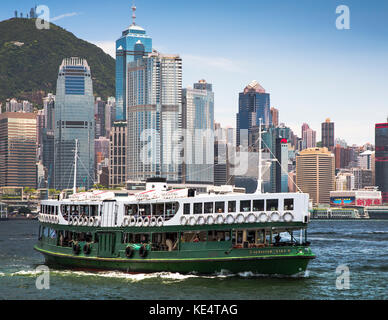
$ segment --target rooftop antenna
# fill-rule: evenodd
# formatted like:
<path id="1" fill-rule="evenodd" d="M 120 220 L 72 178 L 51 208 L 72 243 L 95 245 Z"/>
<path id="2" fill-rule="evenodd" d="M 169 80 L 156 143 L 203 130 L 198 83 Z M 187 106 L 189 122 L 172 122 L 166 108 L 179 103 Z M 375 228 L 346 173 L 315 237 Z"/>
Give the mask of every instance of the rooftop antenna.
<path id="1" fill-rule="evenodd" d="M 133 1 L 133 4 L 131 8 L 133 13 L 132 14 L 132 25 L 134 26 L 137 24 L 135 23 L 136 17 L 136 9 L 137 9 Z"/>
<path id="2" fill-rule="evenodd" d="M 74 162 L 74 175 L 73 190 L 73 194 L 76 194 L 77 190 L 76 186 L 77 180 L 77 165 L 78 147 L 78 139 L 76 139 L 75 141 L 75 145 Z"/>

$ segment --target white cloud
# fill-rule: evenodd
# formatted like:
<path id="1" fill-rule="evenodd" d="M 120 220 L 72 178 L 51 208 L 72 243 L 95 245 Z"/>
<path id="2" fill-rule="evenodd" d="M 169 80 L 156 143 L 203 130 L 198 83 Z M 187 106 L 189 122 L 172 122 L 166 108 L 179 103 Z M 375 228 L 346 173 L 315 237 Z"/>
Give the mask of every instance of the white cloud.
<path id="1" fill-rule="evenodd" d="M 80 14 L 76 12 L 72 12 L 74 13 L 68 13 L 60 15 L 56 17 L 50 19 L 51 22 L 54 22 L 62 19 L 68 17 L 70 17 L 75 16 Z"/>
<path id="2" fill-rule="evenodd" d="M 114 58 L 116 58 L 115 51 L 116 48 L 115 43 L 114 41 L 92 41 L 90 42 L 101 48 L 104 52 L 108 54 Z"/>

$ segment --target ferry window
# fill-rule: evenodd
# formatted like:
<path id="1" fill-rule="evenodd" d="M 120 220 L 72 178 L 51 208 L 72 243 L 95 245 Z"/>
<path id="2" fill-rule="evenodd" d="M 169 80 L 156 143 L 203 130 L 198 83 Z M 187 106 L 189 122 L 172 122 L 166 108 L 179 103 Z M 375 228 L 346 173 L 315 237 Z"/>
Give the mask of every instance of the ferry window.
<path id="1" fill-rule="evenodd" d="M 231 213 L 236 212 L 236 201 L 229 201 L 228 204 L 228 212 Z"/>
<path id="2" fill-rule="evenodd" d="M 212 202 L 208 202 L 204 204 L 204 212 L 205 214 L 209 214 L 213 213 L 213 204 Z"/>
<path id="3" fill-rule="evenodd" d="M 133 238 L 131 233 L 123 233 L 122 236 L 122 243 L 130 243 L 132 242 L 132 238 Z"/>
<path id="4" fill-rule="evenodd" d="M 179 203 L 166 203 L 165 208 L 166 206 L 166 218 L 171 218 L 175 215 L 179 208 Z"/>
<path id="5" fill-rule="evenodd" d="M 255 242 L 255 237 L 256 231 L 249 230 L 251 231 L 247 231 L 247 241 L 252 244 L 256 243 Z"/>
<path id="6" fill-rule="evenodd" d="M 202 214 L 202 203 L 195 203 L 194 206 L 194 214 Z"/>
<path id="7" fill-rule="evenodd" d="M 153 215 L 158 216 L 163 216 L 164 212 L 164 203 L 160 203 L 162 204 L 156 204 L 156 207 L 154 213 L 153 211 Z"/>
<path id="8" fill-rule="evenodd" d="M 257 212 L 258 211 L 264 211 L 264 200 L 253 200 L 253 211 Z"/>
<path id="9" fill-rule="evenodd" d="M 133 204 L 125 206 L 126 208 L 126 215 L 136 215 L 138 211 L 138 208 L 136 204 Z"/>
<path id="10" fill-rule="evenodd" d="M 267 202 L 267 211 L 274 211 L 278 210 L 278 199 L 268 199 Z"/>
<path id="11" fill-rule="evenodd" d="M 294 199 L 284 199 L 284 210 L 294 210 Z"/>
<path id="12" fill-rule="evenodd" d="M 151 208 L 150 204 L 143 204 L 139 205 L 139 214 L 143 216 L 147 216 L 151 215 Z"/>
<path id="13" fill-rule="evenodd" d="M 188 203 L 184 204 L 184 213 L 185 215 L 189 215 L 190 213 L 190 205 L 191 204 Z"/>
<path id="14" fill-rule="evenodd" d="M 224 213 L 224 209 L 225 203 L 223 202 L 216 202 L 215 205 L 215 212 L 218 213 Z"/>
<path id="15" fill-rule="evenodd" d="M 251 211 L 251 201 L 249 200 L 245 201 L 240 201 L 240 212 L 247 212 Z"/>
<path id="16" fill-rule="evenodd" d="M 97 214 L 98 210 L 96 205 L 92 205 L 91 207 L 90 205 L 91 212 L 91 216 L 97 216 Z"/>
<path id="17" fill-rule="evenodd" d="M 230 231 L 214 231 L 214 230 L 208 232 L 208 241 L 211 241 L 216 242 L 216 241 L 220 242 L 225 241 L 229 241 L 231 240 Z"/>

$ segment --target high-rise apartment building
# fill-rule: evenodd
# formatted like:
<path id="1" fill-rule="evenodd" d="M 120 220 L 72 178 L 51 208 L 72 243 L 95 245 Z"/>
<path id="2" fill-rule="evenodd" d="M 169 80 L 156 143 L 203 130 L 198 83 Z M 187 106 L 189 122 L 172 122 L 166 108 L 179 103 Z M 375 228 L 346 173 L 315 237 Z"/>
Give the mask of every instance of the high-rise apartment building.
<path id="1" fill-rule="evenodd" d="M 128 180 L 144 180 L 148 178 L 158 176 L 166 178 L 170 182 L 180 182 L 182 177 L 183 138 L 182 133 L 182 59 L 177 55 L 165 55 L 155 51 L 154 52 L 136 60 L 128 65 L 127 121 L 128 129 L 128 147 L 127 151 L 128 175 Z"/>
<path id="2" fill-rule="evenodd" d="M 262 125 L 269 127 L 272 123 L 270 108 L 270 94 L 266 92 L 264 88 L 256 81 L 252 81 L 247 87 L 246 86 L 243 92 L 239 94 L 239 111 L 237 114 L 237 146 L 238 146 L 244 143 L 241 138 L 242 130 L 248 131 L 248 137 L 250 133 L 252 128 L 259 125 L 259 119 L 262 118 Z"/>
<path id="3" fill-rule="evenodd" d="M 321 133 L 322 137 L 322 147 L 326 147 L 328 150 L 333 151 L 335 145 L 334 142 L 335 141 L 334 136 L 334 122 L 331 122 L 329 118 L 324 122 L 322 124 L 322 129 Z"/>
<path id="4" fill-rule="evenodd" d="M 99 139 L 101 137 L 105 137 L 106 133 L 105 121 L 106 103 L 107 102 L 103 101 L 100 97 L 97 97 L 95 103 L 95 139 Z"/>
<path id="5" fill-rule="evenodd" d="M 335 162 L 334 155 L 326 148 L 312 148 L 310 149 L 306 149 L 300 152 L 300 154 L 296 156 L 296 179 L 298 187 L 304 192 L 310 194 L 310 200 L 312 200 L 314 204 L 330 204 L 330 191 L 335 191 Z"/>
<path id="6" fill-rule="evenodd" d="M 77 183 L 77 187 L 82 187 L 88 190 L 94 183 L 94 142 L 95 132 L 94 109 L 94 102 L 92 81 L 90 68 L 86 60 L 78 58 L 64 59 L 59 69 L 57 84 L 55 107 L 55 130 L 54 153 L 54 166 L 55 170 L 54 183 L 56 189 L 65 189 L 73 187 L 74 169 L 74 158 L 76 146 L 76 140 L 78 140 L 78 156 L 77 175 L 76 179 Z"/>
<path id="7" fill-rule="evenodd" d="M 182 96 L 183 101 L 182 106 L 183 127 L 184 131 L 184 155 L 183 174 L 182 181 L 185 183 L 195 183 L 214 184 L 214 94 L 212 90 L 212 85 L 208 83 L 204 80 L 200 80 L 198 83 L 194 84 L 194 88 L 183 89 Z"/>
<path id="8" fill-rule="evenodd" d="M 113 124 L 111 131 L 110 137 L 109 176 L 109 186 L 113 187 L 123 185 L 125 184 L 127 175 L 126 171 L 127 145 L 127 123 L 124 121 L 118 121 Z"/>
<path id="9" fill-rule="evenodd" d="M 126 120 L 127 113 L 128 91 L 128 68 L 129 64 L 149 53 L 152 53 L 152 40 L 146 33 L 146 31 L 135 23 L 135 15 L 136 7 L 132 7 L 133 13 L 133 22 L 127 29 L 122 32 L 122 36 L 116 41 L 116 120 Z"/>
<path id="10" fill-rule="evenodd" d="M 279 126 L 279 110 L 273 107 L 271 107 L 270 112 L 271 112 L 272 124 L 275 127 Z"/>
<path id="11" fill-rule="evenodd" d="M 36 152 L 37 148 L 37 127 L 36 116 L 34 113 L 14 112 L 7 112 L 0 115 L 0 186 L 19 187 L 27 187 L 36 188 L 37 182 Z"/>
<path id="12" fill-rule="evenodd" d="M 375 156 L 375 179 L 376 185 L 382 193 L 382 197 L 383 203 L 388 203 L 388 122 L 386 123 L 379 123 L 375 125 L 375 149 L 376 147 Z"/>
<path id="13" fill-rule="evenodd" d="M 309 126 L 308 124 L 304 123 L 302 126 L 302 150 L 304 149 L 311 148 L 315 148 L 316 146 L 316 131 L 312 130 Z"/>

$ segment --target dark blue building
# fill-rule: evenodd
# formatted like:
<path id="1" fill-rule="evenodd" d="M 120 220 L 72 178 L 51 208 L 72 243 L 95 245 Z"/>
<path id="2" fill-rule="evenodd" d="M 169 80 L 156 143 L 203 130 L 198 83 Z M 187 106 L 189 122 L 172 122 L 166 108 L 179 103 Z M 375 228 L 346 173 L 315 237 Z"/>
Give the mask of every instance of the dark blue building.
<path id="1" fill-rule="evenodd" d="M 376 148 L 375 159 L 375 171 L 376 185 L 382 193 L 382 197 L 383 203 L 388 203 L 388 123 L 380 123 L 375 125 L 375 144 Z"/>
<path id="2" fill-rule="evenodd" d="M 272 122 L 270 108 L 270 94 L 265 92 L 265 90 L 257 81 L 253 81 L 245 88 L 243 92 L 239 94 L 239 111 L 237 114 L 237 145 L 241 145 L 244 141 L 240 141 L 241 134 L 241 130 L 248 130 L 248 137 L 251 132 L 252 127 L 259 125 L 259 119 L 262 118 L 262 124 L 268 127 Z"/>

